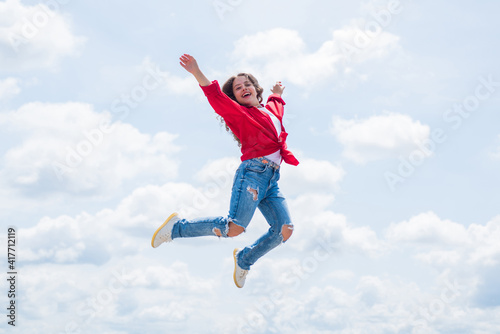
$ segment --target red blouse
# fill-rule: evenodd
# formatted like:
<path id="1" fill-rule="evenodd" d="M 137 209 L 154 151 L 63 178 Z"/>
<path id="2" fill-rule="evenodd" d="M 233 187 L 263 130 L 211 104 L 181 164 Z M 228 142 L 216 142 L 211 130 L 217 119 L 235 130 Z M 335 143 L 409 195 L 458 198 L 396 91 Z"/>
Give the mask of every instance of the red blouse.
<path id="1" fill-rule="evenodd" d="M 269 96 L 265 107 L 278 118 L 281 124 L 281 133 L 278 138 L 275 128 L 269 115 L 255 107 L 249 107 L 243 106 L 234 101 L 221 91 L 218 81 L 214 80 L 210 86 L 200 86 L 215 112 L 221 116 L 234 134 L 240 139 L 241 143 L 242 161 L 271 154 L 279 150 L 284 161 L 289 164 L 297 166 L 299 162 L 289 150 L 287 150 L 286 139 L 288 135 L 285 130 L 282 122 L 285 103 L 279 94 L 273 94 Z"/>

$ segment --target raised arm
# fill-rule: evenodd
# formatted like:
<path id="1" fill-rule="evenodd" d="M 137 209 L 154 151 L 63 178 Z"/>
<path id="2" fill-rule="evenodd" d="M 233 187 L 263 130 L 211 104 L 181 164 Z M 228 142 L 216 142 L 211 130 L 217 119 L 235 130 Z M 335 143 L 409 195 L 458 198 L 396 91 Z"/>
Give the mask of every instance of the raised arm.
<path id="1" fill-rule="evenodd" d="M 187 71 L 193 75 L 200 85 L 201 86 L 209 86 L 211 83 L 201 71 L 195 59 L 195 58 L 190 55 L 186 54 L 185 54 L 180 57 L 180 65 Z"/>

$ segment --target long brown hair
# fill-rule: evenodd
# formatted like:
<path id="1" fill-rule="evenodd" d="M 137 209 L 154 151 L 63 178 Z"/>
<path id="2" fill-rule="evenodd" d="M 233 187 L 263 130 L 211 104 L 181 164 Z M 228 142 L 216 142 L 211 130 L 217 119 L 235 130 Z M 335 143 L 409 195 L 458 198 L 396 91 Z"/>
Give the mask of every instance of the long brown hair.
<path id="1" fill-rule="evenodd" d="M 247 73 L 240 73 L 236 75 L 229 78 L 223 85 L 222 90 L 228 97 L 237 102 L 238 102 L 234 94 L 233 89 L 233 83 L 235 79 L 239 76 L 243 76 L 247 78 L 252 84 L 255 88 L 257 94 L 257 98 L 260 104 L 263 100 L 262 95 L 264 90 L 259 84 L 257 79 L 251 74 Z M 222 117 L 220 117 L 220 121 L 225 127 L 227 132 L 231 133 L 236 141 L 238 142 L 238 146 L 242 147 L 241 146 L 241 142 L 239 138 L 233 133 L 227 125 Z"/>

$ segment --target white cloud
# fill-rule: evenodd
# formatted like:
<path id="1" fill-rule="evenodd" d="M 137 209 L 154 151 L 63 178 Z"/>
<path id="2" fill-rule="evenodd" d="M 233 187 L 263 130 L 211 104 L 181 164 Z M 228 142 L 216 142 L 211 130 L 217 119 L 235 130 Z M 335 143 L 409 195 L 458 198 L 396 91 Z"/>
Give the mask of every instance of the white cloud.
<path id="1" fill-rule="evenodd" d="M 500 160 L 500 145 L 499 145 L 488 153 L 491 159 L 496 160 Z M 496 142 L 499 143 L 500 143 L 500 134 L 497 138 Z"/>
<path id="2" fill-rule="evenodd" d="M 176 261 L 167 267 L 151 265 L 145 268 L 137 269 L 130 272 L 130 275 L 135 278 L 132 286 L 139 287 L 169 289 L 173 290 L 180 289 L 196 293 L 210 292 L 210 288 L 213 288 L 216 283 L 213 280 L 194 277 L 191 275 L 188 265 L 180 261 Z"/>
<path id="3" fill-rule="evenodd" d="M 62 57 L 79 54 L 78 53 L 85 40 L 83 37 L 75 36 L 72 31 L 70 17 L 60 12 L 64 10 L 64 2 L 54 1 L 47 4 L 43 3 L 31 6 L 22 4 L 19 0 L 9 0 L 0 3 L 0 20 L 2 24 L 0 31 L 0 70 L 25 70 L 54 67 Z"/>
<path id="4" fill-rule="evenodd" d="M 302 53 L 306 46 L 304 42 L 297 31 L 281 28 L 277 28 L 268 31 L 255 33 L 255 35 L 245 36 L 235 42 L 235 49 L 232 54 L 236 57 L 247 57 L 250 59 L 263 57 L 268 58 L 275 56 L 282 58 L 296 55 Z"/>
<path id="5" fill-rule="evenodd" d="M 415 258 L 425 263 L 434 264 L 439 266 L 454 265 L 458 264 L 462 257 L 459 251 L 455 250 L 434 250 L 423 253 L 415 255 Z"/>
<path id="6" fill-rule="evenodd" d="M 215 182 L 218 186 L 222 187 L 227 188 L 227 186 L 231 187 L 233 179 L 237 169 L 241 162 L 241 160 L 235 157 L 228 157 L 210 161 L 197 172 L 194 177 L 198 181 L 204 183 L 208 183 Z"/>
<path id="7" fill-rule="evenodd" d="M 62 216 L 57 219 L 50 219 L 47 217 L 43 218 L 35 227 L 22 230 L 23 236 L 30 245 L 22 251 L 25 261 L 45 261 L 49 259 L 56 263 L 76 263 L 88 246 L 84 243 L 81 228 L 75 219 L 67 216 Z M 47 240 L 53 241 L 47 244 Z"/>
<path id="8" fill-rule="evenodd" d="M 388 239 L 392 241 L 403 242 L 410 242 L 422 244 L 435 244 L 439 245 L 446 244 L 463 245 L 467 240 L 467 233 L 465 228 L 463 225 L 447 220 L 441 220 L 434 212 L 425 212 L 411 218 L 407 221 L 391 225 L 387 232 Z"/>
<path id="9" fill-rule="evenodd" d="M 333 122 L 332 133 L 344 147 L 343 155 L 347 158 L 358 163 L 364 163 L 375 160 L 396 157 L 400 155 L 406 156 L 413 151 L 421 148 L 429 138 L 430 132 L 429 126 L 423 124 L 419 121 L 413 120 L 410 116 L 401 114 L 387 112 L 383 115 L 373 116 L 367 119 L 355 119 L 347 120 L 337 117 L 333 117 Z M 423 154 L 428 155 L 427 151 L 422 150 Z"/>
<path id="10" fill-rule="evenodd" d="M 193 204 L 192 199 L 203 190 L 184 183 L 168 183 L 161 186 L 148 186 L 137 189 L 113 209 L 104 209 L 94 215 L 83 213 L 75 217 L 43 218 L 35 227 L 19 230 L 24 240 L 20 255 L 27 263 L 25 272 L 39 272 L 26 282 L 25 288 L 33 306 L 28 310 L 33 319 L 50 316 L 64 305 L 72 305 L 67 312 L 58 313 L 64 323 L 75 321 L 83 328 L 98 331 L 112 319 L 125 322 L 136 321 L 155 326 L 157 321 L 168 319 L 174 331 L 182 331 L 181 327 L 196 320 L 212 321 L 218 306 L 235 305 L 234 299 L 246 306 L 245 311 L 235 314 L 236 318 L 222 324 L 212 324 L 222 333 L 231 333 L 243 328 L 259 332 L 274 328 L 286 332 L 300 333 L 330 331 L 336 328 L 341 333 L 349 333 L 346 328 L 360 332 L 379 331 L 415 331 L 421 326 L 427 330 L 449 328 L 459 313 L 462 328 L 472 328 L 490 312 L 467 306 L 467 300 L 474 297 L 473 290 L 481 283 L 478 270 L 458 277 L 457 271 L 445 271 L 435 278 L 435 285 L 429 289 L 424 283 L 400 280 L 399 274 L 368 275 L 339 266 L 344 255 L 355 252 L 361 258 L 368 256 L 374 265 L 394 265 L 387 242 L 400 246 L 407 245 L 417 258 L 427 250 L 444 252 L 433 263 L 440 260 L 446 266 L 462 267 L 474 261 L 487 265 L 499 257 L 500 215 L 485 225 L 472 224 L 468 229 L 454 222 L 439 219 L 435 214 L 425 213 L 390 227 L 383 241 L 368 227 L 356 227 L 348 224 L 345 216 L 329 211 L 334 196 L 309 194 L 289 199 L 297 223 L 294 237 L 267 257 L 261 259 L 251 272 L 247 282 L 248 295 L 234 294 L 226 284 L 231 284 L 230 274 L 232 269 L 232 261 L 229 255 L 221 260 L 222 272 L 196 269 L 178 260 L 187 248 L 177 248 L 179 252 L 168 253 L 167 249 L 151 250 L 149 243 L 152 231 L 176 207 L 187 207 Z M 203 183 L 212 180 L 211 170 L 216 171 L 232 164 L 232 159 L 222 159 L 206 163 L 196 178 Z M 113 268 L 126 268 L 123 287 L 113 280 Z M 81 309 L 92 311 L 92 299 L 101 310 L 88 322 Z M 457 250 L 462 260 L 449 262 L 444 251 Z M 222 207 L 218 198 L 208 198 L 208 207 Z M 443 302 L 443 313 L 433 314 L 432 306 Z M 43 307 L 37 307 L 50 294 L 52 302 Z M 50 284 L 46 284 L 47 279 L 64 276 L 64 283 L 56 279 Z M 319 288 L 312 283 L 318 279 L 327 284 Z M 193 249 L 192 255 L 199 261 L 199 247 Z M 343 288 L 330 283 L 330 279 L 337 279 Z M 64 275 L 70 264 L 72 269 L 70 275 Z M 121 288 L 115 293 L 108 287 Z M 204 245 L 196 238 L 196 246 Z M 44 327 L 49 332 L 53 327 Z M 449 290 L 450 283 L 455 290 Z"/>
<path id="11" fill-rule="evenodd" d="M 34 333 L 64 332 L 72 327 L 71 331 L 110 333 L 124 333 L 118 330 L 125 324 L 129 328 L 128 333 L 148 331 L 158 328 L 158 323 L 168 321 L 171 329 L 190 320 L 194 312 L 209 310 L 214 296 L 213 290 L 218 287 L 217 281 L 192 273 L 186 264 L 178 261 L 167 264 L 140 256 L 114 261 L 104 266 L 84 265 L 73 265 L 69 271 L 67 265 L 44 264 L 35 266 L 24 266 L 24 272 L 27 277 L 23 281 L 23 290 L 27 294 L 19 299 L 25 302 L 24 314 L 29 320 L 21 325 L 24 331 Z M 58 321 L 48 323 L 42 319 L 56 316 Z M 142 323 L 135 331 L 133 323 Z M 114 332 L 110 327 L 116 328 Z"/>
<path id="12" fill-rule="evenodd" d="M 387 231 L 386 236 L 387 241 L 394 245 L 396 249 L 410 255 L 421 265 L 428 265 L 439 272 L 439 279 L 443 288 L 434 293 L 435 295 L 427 304 L 438 302 L 450 309 L 450 313 L 463 314 L 469 313 L 467 303 L 475 310 L 483 309 L 474 315 L 482 318 L 486 307 L 498 306 L 498 298 L 500 291 L 496 282 L 500 260 L 500 246 L 498 242 L 500 235 L 500 216 L 495 217 L 485 224 L 472 224 L 467 227 L 455 222 L 441 219 L 435 214 L 430 212 L 417 215 L 406 221 L 391 225 Z M 449 303 L 449 295 L 457 296 Z M 472 320 L 467 320 L 468 326 L 473 326 Z M 450 294 L 450 289 L 457 292 Z M 436 318 L 438 314 L 431 318 Z M 421 320 L 426 317 L 421 316 Z"/>
<path id="13" fill-rule="evenodd" d="M 281 176 L 280 189 L 282 189 L 286 196 L 293 196 L 306 193 L 315 193 L 322 192 L 330 194 L 339 189 L 339 185 L 346 173 L 344 169 L 338 164 L 334 164 L 326 160 L 319 160 L 315 159 L 298 157 L 300 164 L 297 166 L 293 166 L 284 165 L 281 170 Z"/>
<path id="14" fill-rule="evenodd" d="M 340 50 L 344 59 L 353 65 L 357 63 L 362 63 L 372 59 L 380 59 L 386 57 L 392 52 L 396 51 L 399 47 L 399 37 L 393 34 L 383 30 L 379 23 L 379 30 L 374 30 L 372 24 L 375 20 L 358 19 L 354 19 L 346 26 L 333 32 L 333 38 Z"/>
<path id="15" fill-rule="evenodd" d="M 486 265 L 497 265 L 500 261 L 500 245 L 497 240 L 500 240 L 500 216 L 497 216 L 490 221 L 485 225 L 471 224 L 467 230 L 469 236 L 469 240 L 475 245 L 469 255 L 469 261 L 472 263 L 480 263 Z"/>
<path id="16" fill-rule="evenodd" d="M 10 77 L 3 80 L 0 80 L 0 100 L 3 100 L 8 99 L 20 93 L 21 90 L 19 86 L 20 82 L 19 79 L 18 79 Z"/>
<path id="17" fill-rule="evenodd" d="M 137 72 L 142 73 L 146 73 L 152 76 L 161 86 L 166 92 L 177 95 L 181 95 L 196 96 L 200 98 L 205 99 L 201 89 L 191 74 L 187 74 L 181 77 L 173 74 L 167 71 L 162 70 L 159 66 L 148 57 L 147 56 L 136 69 Z"/>
<path id="18" fill-rule="evenodd" d="M 259 298 L 246 311 L 247 317 L 245 325 L 240 327 L 250 333 L 257 333 L 272 329 L 282 332 L 304 333 L 340 333 L 344 334 L 353 333 L 395 333 L 400 332 L 417 333 L 416 320 L 420 317 L 418 307 L 414 303 L 417 297 L 424 295 L 432 301 L 433 296 L 421 290 L 413 283 L 405 283 L 375 276 L 356 276 L 351 278 L 353 289 L 340 288 L 332 284 L 311 287 L 305 282 L 299 286 L 290 287 L 290 283 L 278 282 L 267 282 L 267 286 L 262 286 L 265 291 L 259 293 L 258 289 L 254 292 Z M 453 317 L 449 317 L 445 321 L 453 321 Z M 272 271 L 272 263 L 267 270 Z M 315 276 L 318 272 L 313 272 L 310 276 Z M 430 303 L 424 300 L 422 306 L 427 306 L 425 302 Z"/>
<path id="19" fill-rule="evenodd" d="M 306 44 L 297 31 L 283 28 L 277 28 L 251 35 L 246 35 L 235 42 L 235 48 L 231 56 L 236 62 L 235 70 L 242 69 L 253 73 L 264 81 L 274 82 L 277 78 L 302 86 L 308 86 L 316 84 L 330 77 L 337 75 L 344 68 L 346 63 L 353 65 L 371 60 L 385 57 L 398 47 L 399 37 L 385 31 L 380 31 L 377 36 L 368 36 L 362 45 L 358 40 L 361 35 L 365 36 L 363 29 L 359 27 L 359 21 L 354 20 L 348 25 L 332 32 L 332 38 L 326 41 L 314 52 L 309 51 Z"/>
<path id="20" fill-rule="evenodd" d="M 432 211 L 415 216 L 404 222 L 393 224 L 388 228 L 386 235 L 388 241 L 402 245 L 415 245 L 418 251 L 416 257 L 424 262 L 440 266 L 465 264 L 477 266 L 491 266 L 500 263 L 500 246 L 497 241 L 500 240 L 500 216 L 495 217 L 485 225 L 472 224 L 467 228 L 461 224 L 440 218 Z"/>
<path id="21" fill-rule="evenodd" d="M 87 263 L 102 264 L 116 257 L 120 257 L 136 254 L 139 250 L 150 249 L 150 238 L 157 227 L 173 212 L 178 211 L 183 218 L 193 218 L 201 216 L 223 215 L 227 212 L 229 201 L 230 191 L 214 196 L 203 185 L 198 188 L 186 183 L 173 183 L 169 182 L 161 186 L 149 185 L 135 189 L 130 195 L 122 199 L 114 209 L 105 208 L 94 214 L 83 212 L 73 217 L 65 215 L 54 218 L 44 217 L 33 227 L 21 229 L 20 233 L 23 237 L 24 247 L 20 250 L 22 258 L 27 262 L 48 263 Z"/>
<path id="22" fill-rule="evenodd" d="M 350 285 L 334 283 L 324 280 L 325 284 L 317 283 L 313 285 L 329 265 L 338 266 L 338 261 L 325 263 L 299 271 L 300 263 L 280 262 L 265 260 L 266 267 L 261 270 L 267 274 L 258 279 L 262 281 L 252 292 L 256 299 L 245 309 L 245 316 L 240 316 L 244 325 L 236 328 L 244 329 L 250 333 L 257 333 L 272 329 L 281 332 L 306 333 L 363 333 L 446 333 L 455 326 L 473 332 L 479 328 L 494 332 L 495 324 L 491 324 L 487 319 L 487 315 L 498 314 L 498 309 L 480 309 L 469 304 L 470 293 L 475 283 L 464 280 L 463 275 L 453 275 L 448 272 L 443 272 L 433 279 L 431 287 L 413 280 L 402 280 L 396 275 L 370 275 L 356 274 L 349 277 Z M 293 273 L 286 279 L 275 279 L 285 272 Z M 388 258 L 387 266 L 394 267 L 394 263 Z"/>
<path id="23" fill-rule="evenodd" d="M 347 222 L 347 216 L 333 212 L 330 208 L 334 200 L 332 195 L 318 194 L 308 193 L 288 200 L 290 209 L 295 226 L 294 235 L 301 236 L 294 239 L 290 246 L 299 250 L 315 250 L 319 247 L 327 248 L 327 251 L 332 254 L 339 253 L 359 253 L 372 257 L 377 257 L 383 254 L 388 250 L 388 246 L 384 241 L 379 239 L 376 234 L 370 227 L 366 226 L 357 227 L 352 225 Z"/>
<path id="24" fill-rule="evenodd" d="M 208 162 L 194 177 L 200 182 L 198 187 L 185 183 L 167 183 L 162 186 L 150 185 L 138 188 L 120 202 L 115 209 L 103 209 L 95 214 L 82 213 L 74 217 L 62 216 L 55 218 L 44 217 L 37 225 L 22 231 L 27 246 L 23 248 L 23 257 L 26 261 L 64 263 L 73 263 L 82 262 L 99 263 L 104 262 L 118 255 L 133 254 L 139 238 L 143 248 L 147 246 L 152 232 L 167 216 L 176 211 L 186 218 L 205 216 L 225 215 L 228 209 L 234 172 L 239 163 L 235 158 L 225 158 Z M 308 248 L 314 249 L 317 245 L 317 236 L 326 237 L 330 240 L 339 239 L 339 247 L 345 247 L 349 250 L 375 254 L 380 252 L 380 243 L 373 232 L 367 227 L 355 228 L 349 227 L 345 221 L 345 217 L 329 212 L 323 212 L 333 201 L 333 196 L 324 194 L 315 195 L 309 192 L 296 199 L 289 196 L 289 205 L 293 212 L 294 221 L 300 222 L 306 217 L 313 220 L 314 228 L 301 231 L 302 227 L 297 224 L 298 232 L 302 237 L 291 243 L 291 247 Z M 268 227 L 259 213 L 255 218 L 245 238 L 249 240 L 258 238 Z M 113 235 L 116 242 L 110 244 L 106 241 L 109 235 Z M 316 212 L 311 218 L 309 210 Z M 97 228 L 101 232 L 95 235 Z M 298 212 L 295 208 L 301 208 Z"/>
<path id="25" fill-rule="evenodd" d="M 258 212 L 247 233 L 235 239 L 200 238 L 177 240 L 156 250 L 150 247 L 151 232 L 173 211 L 181 210 L 188 217 L 227 214 L 235 157 L 202 162 L 198 174 L 185 164 L 192 152 L 176 152 L 178 141 L 173 134 L 147 131 L 150 124 L 141 121 L 141 129 L 123 120 L 101 139 L 95 131 L 102 121 L 111 121 L 113 116 L 82 103 L 33 103 L 0 113 L 1 150 L 0 165 L 0 211 L 16 220 L 2 220 L 19 226 L 19 328 L 25 333 L 156 333 L 160 327 L 171 333 L 238 333 L 243 323 L 249 325 L 247 333 L 347 334 L 360 333 L 496 333 L 500 327 L 499 217 L 466 226 L 428 211 L 394 223 L 385 234 L 379 232 L 391 209 L 383 213 L 360 208 L 355 219 L 342 211 L 347 201 L 334 202 L 364 181 L 362 177 L 343 184 L 352 164 L 299 157 L 299 167 L 283 165 L 280 186 L 287 198 L 296 229 L 291 239 L 265 256 L 251 270 L 244 290 L 233 286 L 231 249 L 251 244 L 268 226 Z M 298 30 L 275 29 L 258 33 L 259 29 L 275 22 L 261 20 L 266 15 L 241 15 L 257 9 L 251 2 L 221 1 L 232 6 L 232 19 L 216 26 L 218 41 L 231 46 L 235 35 L 223 33 L 236 27 L 249 31 L 240 24 L 251 16 L 256 30 L 234 48 L 243 70 L 260 71 L 264 80 L 274 81 L 277 75 L 307 91 L 310 86 L 324 90 L 365 80 L 367 91 L 377 81 L 396 94 L 390 100 L 406 97 L 422 102 L 431 90 L 441 103 L 454 103 L 468 84 L 455 80 L 468 75 L 454 65 L 467 62 L 462 53 L 459 63 L 448 55 L 435 60 L 436 56 L 421 44 L 432 45 L 432 36 L 424 36 L 431 30 L 451 35 L 436 23 L 444 5 L 419 2 L 405 3 L 404 15 L 368 44 L 360 44 L 366 20 L 356 20 L 344 26 L 340 22 L 359 9 L 360 2 L 347 2 L 336 12 L 334 3 L 323 1 L 320 6 L 290 3 L 279 12 L 277 3 L 267 13 L 298 17 Z M 159 66 L 145 56 L 150 46 L 168 59 L 171 48 L 186 46 L 182 34 L 165 35 L 169 23 L 192 24 L 182 18 L 187 2 L 176 2 L 167 25 L 155 19 L 151 6 L 121 6 L 135 13 L 116 17 L 116 6 L 99 6 L 99 16 L 113 18 L 112 30 L 94 36 L 93 46 L 103 46 L 119 32 L 135 43 L 116 45 L 128 56 L 112 65 L 117 77 L 101 72 L 104 84 L 77 93 L 91 100 L 108 101 L 110 96 L 139 93 L 146 77 L 150 93 L 172 96 L 147 99 L 148 107 L 179 108 L 177 95 L 204 97 L 192 76 L 165 68 L 156 73 L 161 80 L 147 80 L 148 70 Z M 72 38 L 96 27 L 85 16 L 89 7 L 67 5 L 78 24 L 78 33 L 71 31 L 71 19 L 64 15 L 64 23 L 43 40 L 44 27 L 14 59 L 10 42 L 4 38 L 15 24 L 16 15 L 2 11 L 9 6 L 28 8 L 38 1 L 0 1 L 0 69 L 6 69 L 17 82 L 2 76 L 4 98 L 29 99 L 29 94 L 15 95 L 28 84 L 25 77 L 15 71 L 53 67 L 82 48 L 56 39 L 64 29 Z M 345 153 L 350 149 L 358 160 L 382 159 L 408 153 L 428 138 L 425 124 L 418 124 L 416 117 L 392 120 L 404 133 L 396 132 L 385 118 L 344 116 Z M 59 180 L 53 171 L 52 161 L 65 162 L 70 150 L 85 152 L 84 141 L 99 143 L 79 164 L 73 155 L 74 167 Z M 407 202 L 414 207 L 422 207 L 421 200 L 433 189 L 428 187 Z M 402 60 L 398 34 L 404 37 L 404 45 L 418 53 Z M 382 195 L 372 199 L 372 207 L 390 207 L 395 204 Z M 425 29 L 401 30 L 408 22 L 417 23 L 425 16 Z M 375 5 L 365 11 L 384 8 L 390 0 L 362 0 Z M 459 142 L 466 133 L 479 134 L 472 121 L 470 130 L 455 133 Z M 485 208 L 477 206 L 458 208 L 457 214 Z M 178 169 L 185 167 L 183 184 L 174 177 Z M 123 267 L 127 274 L 118 281 L 113 272 Z M 491 44 L 495 28 L 480 37 Z M 475 2 L 467 8 L 453 7 L 460 12 L 466 9 L 484 10 Z M 113 200 L 85 196 L 113 193 Z M 46 88 L 55 91 L 67 89 L 54 82 Z M 100 49 L 103 59 L 110 59 L 109 47 Z M 458 292 L 449 289 L 449 283 L 457 281 Z M 56 16 L 62 18 L 67 9 L 62 5 Z M 442 81 L 444 72 L 455 82 Z M 208 51 L 212 59 L 225 58 Z M 132 58 L 140 60 L 132 67 L 128 61 Z M 127 16 L 138 20 L 127 25 Z M 214 21 L 207 14 L 201 20 Z M 436 213 L 443 209 L 436 201 Z M 44 92 L 29 90 L 37 96 Z"/>
<path id="26" fill-rule="evenodd" d="M 227 282 L 231 284 L 232 265 L 224 266 L 224 272 L 212 271 L 199 271 L 195 265 L 194 270 L 181 260 L 182 243 L 168 246 L 178 247 L 174 253 L 169 253 L 167 248 L 151 249 L 150 238 L 157 227 L 174 208 L 186 208 L 193 204 L 192 200 L 201 190 L 184 183 L 168 183 L 162 186 L 148 186 L 137 189 L 112 209 L 103 209 L 95 214 L 82 213 L 74 217 L 64 216 L 53 218 L 45 217 L 31 228 L 21 228 L 18 232 L 24 246 L 19 249 L 19 257 L 25 262 L 24 271 L 31 279 L 24 281 L 25 296 L 31 306 L 25 310 L 30 320 L 22 325 L 36 334 L 38 319 L 57 315 L 59 320 L 55 323 L 39 325 L 45 333 L 63 330 L 66 325 L 76 326 L 83 331 L 107 332 L 109 324 L 128 323 L 132 316 L 134 322 L 157 328 L 159 322 L 169 321 L 173 329 L 192 319 L 213 319 L 215 314 L 207 310 L 227 303 L 228 286 L 220 287 L 220 276 L 224 274 Z M 211 199 L 210 206 L 216 205 L 219 199 Z M 196 242 L 199 247 L 201 241 L 199 237 Z M 227 252 L 228 261 L 232 252 Z M 141 331 L 150 329 L 141 326 Z"/>
<path id="27" fill-rule="evenodd" d="M 349 281 L 347 280 L 352 280 L 355 276 L 354 272 L 353 272 L 349 270 L 335 270 L 331 272 L 325 277 L 328 280 L 332 280 L 330 279 L 337 280 L 344 280 Z"/>
<path id="28" fill-rule="evenodd" d="M 17 110 L 0 115 L 0 127 L 17 134 L 22 138 L 21 142 L 14 145 L 5 153 L 3 167 L 0 173 L 5 182 L 12 188 L 28 191 L 33 195 L 40 193 L 63 192 L 84 195 L 103 195 L 117 189 L 129 180 L 140 181 L 164 181 L 176 177 L 178 164 L 172 157 L 180 149 L 173 143 L 176 137 L 163 131 L 153 136 L 142 133 L 128 123 L 112 122 L 112 116 L 109 112 L 98 113 L 93 110 L 91 105 L 80 103 L 30 103 L 22 106 Z"/>

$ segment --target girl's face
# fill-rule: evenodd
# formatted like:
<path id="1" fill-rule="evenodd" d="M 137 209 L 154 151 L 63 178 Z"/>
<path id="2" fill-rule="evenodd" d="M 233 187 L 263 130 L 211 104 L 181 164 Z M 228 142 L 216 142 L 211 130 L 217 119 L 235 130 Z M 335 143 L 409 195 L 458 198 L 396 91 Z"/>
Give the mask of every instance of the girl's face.
<path id="1" fill-rule="evenodd" d="M 249 107 L 256 106 L 260 106 L 260 104 L 257 97 L 257 93 L 255 88 L 251 81 L 244 76 L 237 76 L 233 82 L 233 93 L 235 97 L 239 104 Z"/>

